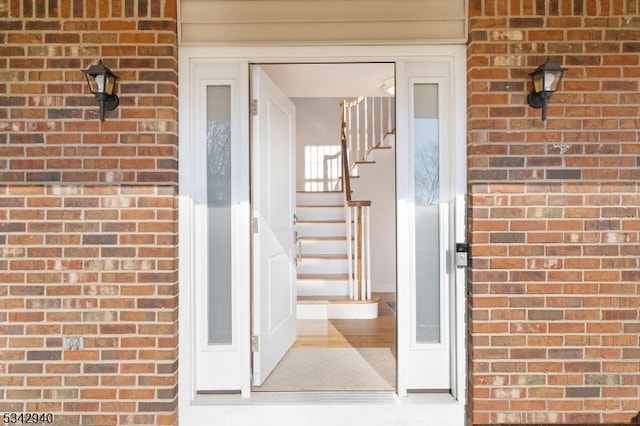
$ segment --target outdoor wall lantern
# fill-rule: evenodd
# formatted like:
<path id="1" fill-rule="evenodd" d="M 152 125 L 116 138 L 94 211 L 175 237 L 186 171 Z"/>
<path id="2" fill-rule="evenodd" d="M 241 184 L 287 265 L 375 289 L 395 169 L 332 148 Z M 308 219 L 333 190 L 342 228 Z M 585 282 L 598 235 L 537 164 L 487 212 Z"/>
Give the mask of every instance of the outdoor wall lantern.
<path id="1" fill-rule="evenodd" d="M 557 89 L 559 84 L 566 69 L 562 68 L 556 63 L 547 58 L 544 64 L 540 65 L 530 74 L 533 84 L 533 89 L 529 94 L 527 98 L 529 105 L 534 108 L 542 108 L 542 121 L 547 120 L 546 112 L 548 102 L 552 95 Z"/>
<path id="2" fill-rule="evenodd" d="M 119 104 L 119 98 L 114 92 L 116 79 L 120 78 L 115 74 L 99 60 L 97 63 L 93 64 L 83 71 L 91 92 L 94 94 L 99 103 L 100 109 L 100 121 L 105 122 L 105 110 L 114 110 Z"/>

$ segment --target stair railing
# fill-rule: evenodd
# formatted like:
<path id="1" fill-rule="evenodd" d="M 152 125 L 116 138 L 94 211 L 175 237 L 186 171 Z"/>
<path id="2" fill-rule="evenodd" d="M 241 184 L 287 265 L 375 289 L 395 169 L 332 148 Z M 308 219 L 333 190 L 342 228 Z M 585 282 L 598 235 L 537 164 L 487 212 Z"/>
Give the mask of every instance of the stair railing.
<path id="1" fill-rule="evenodd" d="M 341 102 L 341 130 L 342 176 L 346 214 L 348 271 L 349 283 L 349 297 L 353 300 L 371 300 L 371 278 L 370 221 L 370 210 L 371 202 L 364 200 L 352 200 L 350 180 L 350 170 L 348 141 L 347 108 L 354 102 L 361 102 L 357 100 L 352 102 L 345 101 Z"/>
<path id="2" fill-rule="evenodd" d="M 373 147 L 381 147 L 389 145 L 387 135 L 395 133 L 394 102 L 392 97 L 359 97 L 356 99 L 343 101 L 344 105 L 343 119 L 346 123 L 346 131 L 347 145 L 350 161 L 349 165 L 352 169 L 356 167 L 357 162 L 366 161 L 369 153 Z"/>

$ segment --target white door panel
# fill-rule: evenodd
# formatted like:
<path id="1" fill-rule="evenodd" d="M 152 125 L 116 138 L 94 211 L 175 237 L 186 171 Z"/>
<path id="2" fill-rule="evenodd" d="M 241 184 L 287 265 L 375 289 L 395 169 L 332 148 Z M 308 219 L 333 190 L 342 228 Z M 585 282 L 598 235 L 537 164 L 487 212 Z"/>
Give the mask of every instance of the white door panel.
<path id="1" fill-rule="evenodd" d="M 260 386 L 292 345 L 296 337 L 296 290 L 295 247 L 293 217 L 295 209 L 295 107 L 258 65 L 251 68 L 252 97 L 257 101 L 257 113 L 252 119 L 252 216 L 257 222 L 258 231 L 253 238 L 253 336 L 259 338 L 258 350 L 253 353 L 253 386 Z"/>

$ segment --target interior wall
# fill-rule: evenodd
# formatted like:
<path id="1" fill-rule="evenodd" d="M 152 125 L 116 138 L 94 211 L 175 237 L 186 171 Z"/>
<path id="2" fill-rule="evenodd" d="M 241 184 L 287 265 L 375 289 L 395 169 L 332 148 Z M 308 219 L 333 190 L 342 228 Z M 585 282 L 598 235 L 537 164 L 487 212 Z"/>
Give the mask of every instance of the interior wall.
<path id="1" fill-rule="evenodd" d="M 371 271 L 372 292 L 396 292 L 396 237 L 395 158 L 395 149 L 393 150 L 376 150 L 375 155 L 376 164 L 360 166 L 361 179 L 354 179 L 352 186 L 354 199 L 371 200 L 370 216 L 371 224 Z"/>
<path id="2" fill-rule="evenodd" d="M 341 99 L 337 98 L 291 98 L 292 101 L 296 107 L 296 125 L 297 149 L 296 156 L 297 160 L 296 165 L 297 170 L 296 175 L 296 189 L 300 191 L 305 190 L 305 147 L 309 146 L 330 145 L 340 145 L 340 105 Z"/>

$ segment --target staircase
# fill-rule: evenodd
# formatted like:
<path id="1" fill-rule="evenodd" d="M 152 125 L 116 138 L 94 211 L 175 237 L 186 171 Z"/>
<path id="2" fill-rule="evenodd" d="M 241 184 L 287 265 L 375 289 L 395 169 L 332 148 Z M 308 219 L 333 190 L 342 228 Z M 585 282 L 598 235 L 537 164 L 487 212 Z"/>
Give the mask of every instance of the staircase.
<path id="1" fill-rule="evenodd" d="M 388 222 L 381 222 L 382 226 L 395 220 L 393 208 L 390 216 L 384 207 L 393 206 L 394 202 L 380 196 L 380 191 L 394 195 L 393 179 L 384 174 L 385 167 L 394 161 L 393 103 L 391 98 L 360 98 L 341 102 L 341 149 L 337 155 L 324 155 L 323 169 L 329 170 L 326 161 L 339 163 L 340 177 L 335 187 L 339 191 L 326 191 L 334 185 L 324 181 L 323 192 L 297 192 L 296 212 L 297 250 L 297 317 L 303 319 L 371 319 L 377 317 L 379 297 L 372 297 L 371 236 L 371 223 L 372 199 L 378 204 L 378 220 L 392 217 Z M 384 246 L 389 241 L 379 241 L 380 247 Z"/>
<path id="2" fill-rule="evenodd" d="M 347 234 L 347 228 L 345 218 L 344 195 L 342 192 L 298 192 L 296 212 L 297 220 L 296 227 L 298 235 L 298 262 L 297 291 L 298 297 L 297 316 L 301 319 L 368 319 L 377 317 L 379 297 L 368 300 L 352 300 L 349 296 L 349 272 Z"/>

